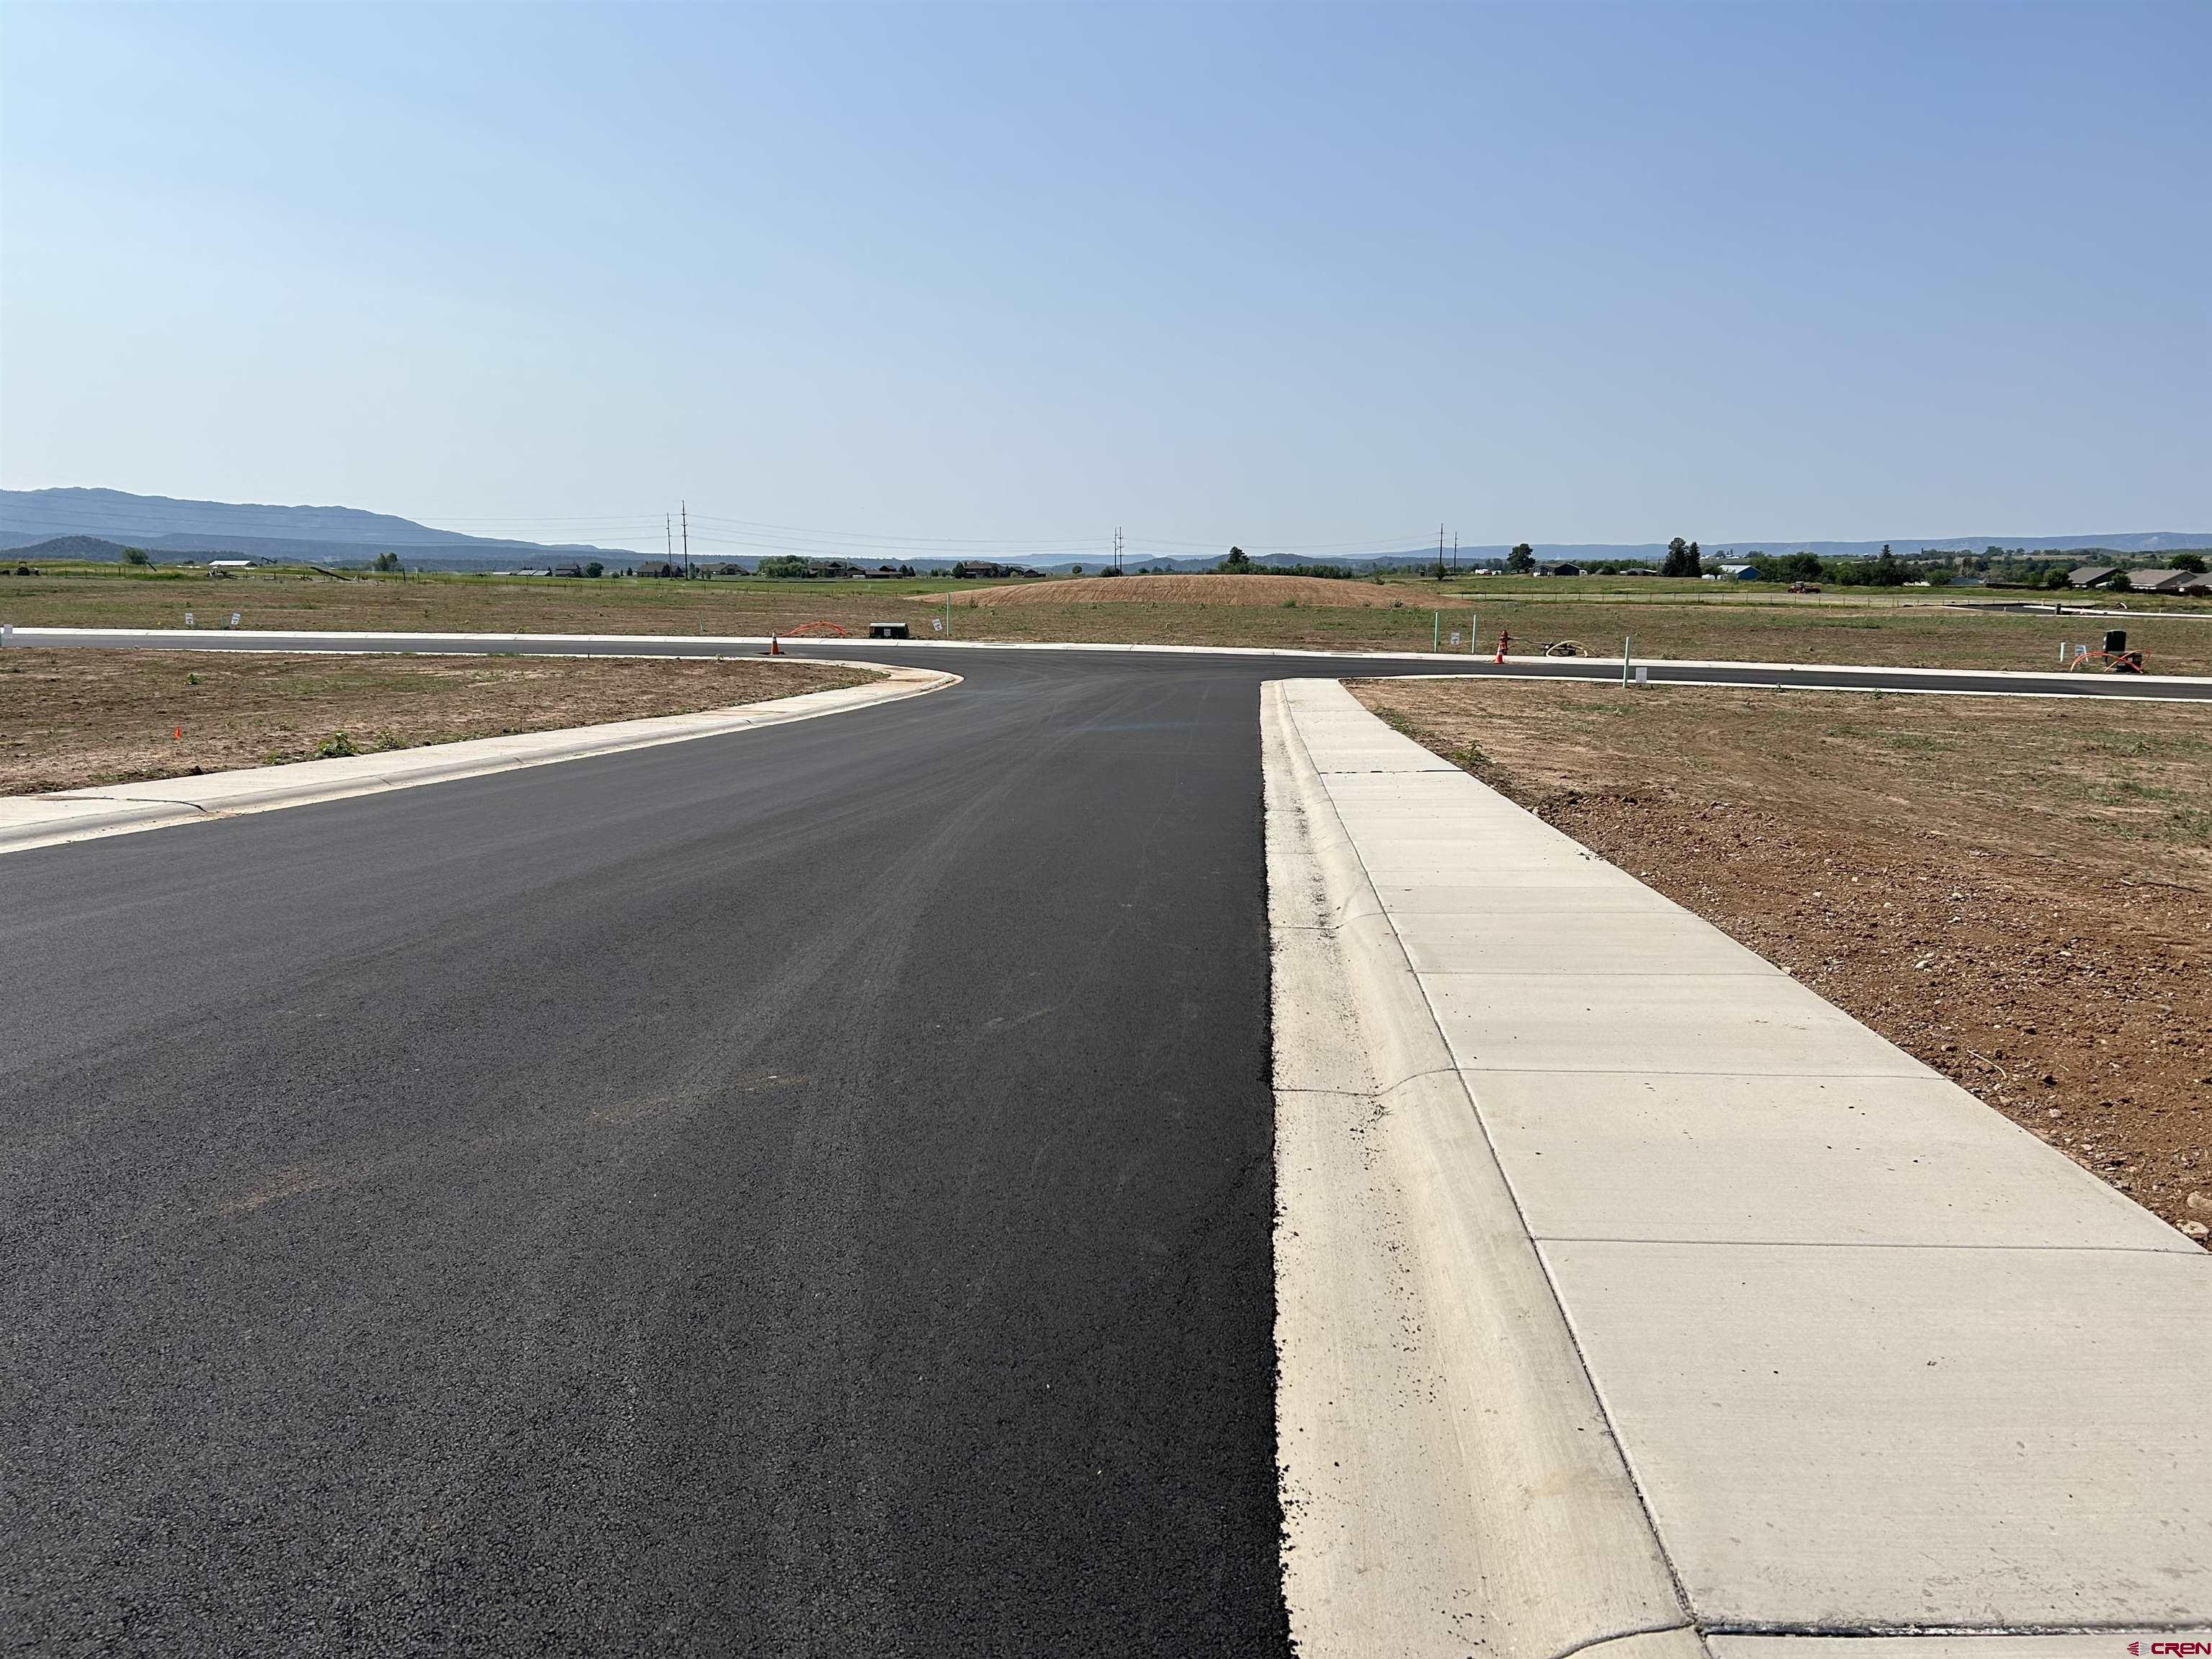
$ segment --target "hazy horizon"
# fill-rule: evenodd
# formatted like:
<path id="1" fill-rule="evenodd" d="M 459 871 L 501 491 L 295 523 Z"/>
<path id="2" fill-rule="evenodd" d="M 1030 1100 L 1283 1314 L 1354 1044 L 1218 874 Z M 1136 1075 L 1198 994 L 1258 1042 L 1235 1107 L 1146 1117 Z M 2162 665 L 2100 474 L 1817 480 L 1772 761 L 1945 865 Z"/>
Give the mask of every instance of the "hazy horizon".
<path id="1" fill-rule="evenodd" d="M 128 508 L 73 503 L 58 507 L 43 501 L 32 516 L 57 536 L 76 534 L 112 540 L 137 532 L 154 541 L 163 531 L 203 538 L 228 534 L 241 541 L 305 538 L 309 526 L 271 522 L 261 515 L 346 514 L 465 537 L 482 534 L 345 503 L 218 503 L 199 500 L 134 495 Z M 2124 556 L 2151 557 L 2178 549 L 2212 547 L 2212 532 L 2169 529 L 2087 532 L 2063 534 L 2015 532 L 1930 536 L 1900 532 L 1874 538 L 1741 537 L 1702 538 L 1706 550 L 1782 552 L 1872 547 L 1878 540 L 1911 552 L 1939 544 L 1977 552 L 1991 544 L 2042 551 L 2101 546 Z M 975 559 L 1054 563 L 1098 557 L 1096 549 L 1030 544 L 874 545 L 837 540 L 837 532 L 796 529 L 738 550 L 724 545 L 714 515 L 702 515 L 694 553 L 707 559 L 767 556 L 780 552 L 870 562 Z M 1601 544 L 1528 537 L 1538 550 L 1572 554 L 1648 554 L 1664 544 L 1654 539 Z M 42 493 L 0 486 L 0 533 L 21 534 L 15 524 L 21 496 Z M 1136 561 L 1218 556 L 1222 549 L 1201 556 L 1179 548 L 1146 551 L 1133 541 L 1128 557 Z M 1508 550 L 1511 544 L 1462 544 L 1445 550 L 1463 558 L 1492 557 Z M 331 538 L 334 546 L 356 538 L 359 545 L 403 548 L 410 544 L 392 535 L 371 536 L 359 526 L 360 535 Z M 600 550 L 652 557 L 660 550 L 647 545 L 604 541 L 590 544 Z M 137 503 L 166 499 L 191 511 L 176 516 Z M 1249 541 L 1246 550 L 1271 556 L 1298 551 Z M 1380 550 L 1385 556 L 1428 552 L 1427 543 Z M 92 490 L 104 495 L 131 494 L 95 486 L 54 486 L 48 489 Z M 1363 559 L 1373 555 L 1309 551 L 1311 557 Z M 2128 548 L 2124 543 L 2159 542 L 2157 549 Z M 553 551 L 543 539 L 526 538 L 523 541 Z M 428 550 L 445 544 L 416 543 Z"/>

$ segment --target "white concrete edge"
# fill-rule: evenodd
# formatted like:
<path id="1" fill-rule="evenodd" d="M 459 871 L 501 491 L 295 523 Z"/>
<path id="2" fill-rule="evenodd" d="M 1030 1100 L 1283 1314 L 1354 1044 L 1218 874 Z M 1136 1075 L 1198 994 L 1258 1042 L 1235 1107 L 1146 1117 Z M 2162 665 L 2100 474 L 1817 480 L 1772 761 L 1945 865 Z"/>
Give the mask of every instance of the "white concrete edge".
<path id="1" fill-rule="evenodd" d="M 1507 667 L 1480 674 L 1376 675 L 1356 678 L 1468 681 L 1504 680 L 1525 683 L 1583 684 L 1626 690 L 1700 688 L 1762 691 L 1830 692 L 1842 694 L 2105 701 L 2191 705 L 2212 701 L 2212 688 L 2206 681 L 2185 677 L 2128 676 L 2127 684 L 2154 688 L 2147 691 L 2101 692 L 2084 689 L 2093 682 L 2070 676 L 2026 674 L 2018 671 L 1947 671 L 1827 664 L 1770 665 L 1743 662 L 1707 663 L 1674 659 L 1642 659 L 1635 665 L 1731 673 L 1729 678 L 1699 678 L 1695 672 L 1622 686 L 1615 674 L 1521 673 L 1511 672 L 1510 658 Z M 1985 685 L 1822 684 L 1791 676 L 1808 673 L 1878 675 L 1956 674 L 1962 678 L 1994 678 L 2050 683 L 2040 688 L 2027 684 Z M 1768 681 L 1743 678 L 1741 671 L 1773 672 L 1778 678 Z M 2156 695 L 2160 686 L 2193 688 L 2182 695 Z M 1571 659 L 1604 667 L 1607 659 Z"/>
<path id="2" fill-rule="evenodd" d="M 338 758 L 301 762 L 27 796 L 0 797 L 0 854 L 355 797 L 690 740 L 815 718 L 926 694 L 959 683 L 962 677 L 936 671 L 817 658 L 807 663 L 866 671 L 875 677 L 866 684 L 814 691 L 722 709 L 430 744 Z"/>
<path id="3" fill-rule="evenodd" d="M 15 627 L 5 642 L 19 648 L 101 647 L 356 653 L 721 656 L 736 647 L 767 647 L 771 635 L 529 635 L 202 629 L 117 629 Z M 2088 685 L 2114 684 L 2116 678 L 2028 670 L 1936 669 L 1869 665 L 1643 658 L 1630 664 L 1668 671 L 1667 684 L 1730 684 L 1764 689 L 1741 678 L 1713 682 L 1680 677 L 1688 672 L 1906 676 L 1923 680 L 1926 691 L 1979 696 L 2115 696 L 2134 701 L 2200 701 L 2212 696 L 2212 677 L 2145 675 L 2122 677 L 2127 690 L 2093 691 Z M 1468 663 L 1487 660 L 1478 653 L 1391 650 L 1332 651 L 1316 648 L 1126 643 L 971 641 L 923 637 L 873 642 L 854 637 L 848 642 L 933 649 L 1245 657 L 1332 662 L 1400 661 Z M 1508 657 L 1504 670 L 1463 678 L 1594 680 L 1618 676 L 1623 659 L 1593 656 L 1572 658 Z M 1906 687 L 1796 686 L 1783 689 L 1866 690 L 1911 694 Z M 2002 680 L 2001 688 L 1947 686 L 1946 680 Z M 2184 695 L 2168 698 L 2153 694 L 2166 687 Z"/>
<path id="4" fill-rule="evenodd" d="M 1498 1659 L 1555 1659 L 1604 1644 L 1630 1640 L 1652 1659 L 1702 1659 L 1705 1650 L 1541 1261 L 1418 981 L 1297 729 L 1282 681 L 1261 691 L 1276 1098 L 1278 1429 L 1285 1595 L 1298 1651 L 1315 1656 L 1489 1654 Z"/>

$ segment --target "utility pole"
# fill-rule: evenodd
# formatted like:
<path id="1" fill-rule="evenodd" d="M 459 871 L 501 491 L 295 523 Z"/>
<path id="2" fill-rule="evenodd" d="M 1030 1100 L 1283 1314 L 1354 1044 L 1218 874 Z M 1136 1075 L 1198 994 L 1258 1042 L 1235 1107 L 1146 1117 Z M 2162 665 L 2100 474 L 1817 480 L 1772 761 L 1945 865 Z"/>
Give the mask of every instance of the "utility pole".
<path id="1" fill-rule="evenodd" d="M 1437 562 L 1437 578 L 1440 582 L 1445 578 L 1445 571 L 1443 545 L 1444 526 L 1440 521 L 1438 535 Z"/>
<path id="2" fill-rule="evenodd" d="M 1121 574 L 1122 567 L 1122 546 L 1123 539 L 1121 528 L 1117 526 L 1115 532 L 1114 548 L 1114 568 L 1116 574 Z"/>
<path id="3" fill-rule="evenodd" d="M 682 531 L 684 568 L 684 576 L 688 580 L 690 572 L 688 538 L 688 501 L 680 501 L 680 511 L 682 521 Z"/>
<path id="4" fill-rule="evenodd" d="M 1452 568 L 1455 572 L 1458 567 L 1459 555 L 1459 548 L 1457 534 L 1454 532 L 1453 536 L 1452 561 Z"/>
<path id="5" fill-rule="evenodd" d="M 665 544 L 665 565 L 674 562 L 672 516 L 664 514 Z"/>

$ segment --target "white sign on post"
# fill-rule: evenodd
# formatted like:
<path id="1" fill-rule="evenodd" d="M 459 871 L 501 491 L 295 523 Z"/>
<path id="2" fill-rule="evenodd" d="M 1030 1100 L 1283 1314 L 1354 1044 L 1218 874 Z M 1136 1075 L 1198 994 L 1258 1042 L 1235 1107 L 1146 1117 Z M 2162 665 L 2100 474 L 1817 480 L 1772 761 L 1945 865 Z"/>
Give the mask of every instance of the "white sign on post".
<path id="1" fill-rule="evenodd" d="M 932 618 L 932 625 L 933 632 L 943 633 L 945 625 L 942 617 Z"/>
<path id="2" fill-rule="evenodd" d="M 188 611 L 184 617 L 184 625 L 188 629 L 195 626 L 194 614 Z"/>
<path id="3" fill-rule="evenodd" d="M 1449 642 L 1454 647 L 1458 647 L 1462 642 L 1462 634 L 1455 629 L 1449 636 Z"/>
<path id="4" fill-rule="evenodd" d="M 228 626 L 234 629 L 240 626 L 240 613 L 234 611 L 229 617 Z"/>

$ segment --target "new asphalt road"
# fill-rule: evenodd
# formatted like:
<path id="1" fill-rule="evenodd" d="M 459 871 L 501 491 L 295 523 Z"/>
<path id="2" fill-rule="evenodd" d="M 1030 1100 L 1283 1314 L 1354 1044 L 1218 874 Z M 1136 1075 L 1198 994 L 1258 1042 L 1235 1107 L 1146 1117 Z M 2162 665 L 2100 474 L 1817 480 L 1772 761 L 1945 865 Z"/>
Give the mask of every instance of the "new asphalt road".
<path id="1" fill-rule="evenodd" d="M 1316 661 L 973 651 L 951 690 L 834 718 L 422 788 L 9 855 L 0 869 L 0 1644 L 66 1652 L 752 1651 L 828 1654 L 1283 1652 L 1273 1429 L 1269 1032 L 1256 685 Z"/>
<path id="2" fill-rule="evenodd" d="M 1255 662 L 974 654 L 957 688 L 878 710 L 427 788 L 10 855 L 0 876 L 0 1620 L 7 1645 L 146 1651 L 1273 1652 L 1285 1649 L 1273 1448 L 1267 969 Z"/>

